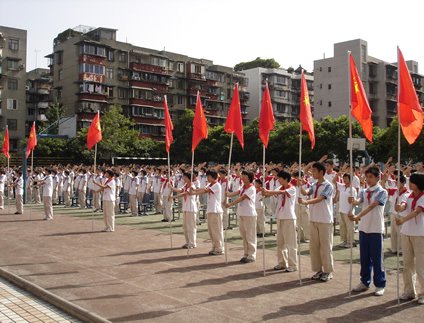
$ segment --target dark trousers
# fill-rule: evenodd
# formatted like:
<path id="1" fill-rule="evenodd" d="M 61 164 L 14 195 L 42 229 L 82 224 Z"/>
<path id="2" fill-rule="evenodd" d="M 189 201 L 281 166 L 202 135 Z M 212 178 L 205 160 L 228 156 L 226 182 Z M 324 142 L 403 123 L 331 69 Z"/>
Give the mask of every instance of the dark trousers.
<path id="1" fill-rule="evenodd" d="M 371 280 L 371 270 L 373 270 L 373 282 L 376 287 L 385 287 L 386 283 L 385 273 L 384 268 L 383 245 L 383 235 L 379 233 L 365 233 L 361 231 L 359 233 L 360 253 L 360 257 L 361 269 L 360 274 L 362 283 L 367 286 L 370 286 Z"/>

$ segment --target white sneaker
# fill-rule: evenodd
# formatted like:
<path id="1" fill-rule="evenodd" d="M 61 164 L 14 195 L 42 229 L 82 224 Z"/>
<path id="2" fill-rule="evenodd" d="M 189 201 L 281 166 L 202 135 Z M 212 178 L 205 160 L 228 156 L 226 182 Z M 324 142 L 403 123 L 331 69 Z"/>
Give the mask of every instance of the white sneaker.
<path id="1" fill-rule="evenodd" d="M 375 291 L 374 295 L 377 296 L 383 296 L 385 291 L 385 288 L 381 287 L 377 287 L 375 290 Z"/>
<path id="2" fill-rule="evenodd" d="M 416 298 L 415 294 L 411 293 L 403 293 L 399 298 L 400 300 L 405 301 L 412 300 Z"/>
<path id="3" fill-rule="evenodd" d="M 418 304 L 423 305 L 424 303 L 424 296 L 420 296 L 417 301 Z"/>
<path id="4" fill-rule="evenodd" d="M 370 288 L 361 282 L 356 286 L 356 287 L 351 290 L 354 292 L 363 292 L 369 289 Z"/>

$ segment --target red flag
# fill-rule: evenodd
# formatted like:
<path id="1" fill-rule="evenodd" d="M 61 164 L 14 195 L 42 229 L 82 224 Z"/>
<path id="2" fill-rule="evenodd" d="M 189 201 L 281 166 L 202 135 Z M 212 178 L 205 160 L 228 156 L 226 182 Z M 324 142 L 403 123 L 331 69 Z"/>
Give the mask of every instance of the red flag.
<path id="1" fill-rule="evenodd" d="M 417 139 L 421 133 L 423 125 L 423 111 L 420 105 L 409 71 L 402 54 L 402 53 L 398 47 L 398 99 L 397 97 L 398 105 L 398 118 L 404 135 L 409 144 L 413 144 Z"/>
<path id="2" fill-rule="evenodd" d="M 274 118 L 271 100 L 268 86 L 268 82 L 266 82 L 266 86 L 263 94 L 260 114 L 259 121 L 259 136 L 266 149 L 268 146 L 269 137 L 269 133 L 274 127 Z"/>
<path id="3" fill-rule="evenodd" d="M 99 110 L 93 119 L 89 128 L 87 136 L 87 147 L 89 150 L 99 142 L 102 140 L 102 133 L 100 123 L 100 121 Z"/>
<path id="4" fill-rule="evenodd" d="M 35 126 L 35 122 L 33 122 L 33 124 L 31 128 L 28 140 L 26 151 L 26 158 L 28 158 L 32 151 L 33 151 L 37 144 L 37 138 Z"/>
<path id="5" fill-rule="evenodd" d="M 9 135 L 8 126 L 6 126 L 6 129 L 4 137 L 2 149 L 2 153 L 8 158 L 10 158 L 9 150 L 10 148 L 9 139 Z"/>
<path id="6" fill-rule="evenodd" d="M 302 130 L 307 131 L 311 142 L 311 149 L 313 149 L 315 145 L 315 139 L 313 122 L 310 103 L 308 90 L 306 81 L 303 70 L 301 75 L 301 79 L 300 114 L 300 121 L 302 126 Z"/>
<path id="7" fill-rule="evenodd" d="M 170 115 L 167 102 L 167 98 L 165 94 L 164 99 L 164 108 L 165 128 L 165 136 L 166 152 L 169 153 L 171 144 L 172 144 L 173 140 L 173 133 L 172 135 L 173 128 L 173 124 Z"/>
<path id="8" fill-rule="evenodd" d="M 208 135 L 208 129 L 207 124 L 202 105 L 200 98 L 199 91 L 197 94 L 197 99 L 195 113 L 193 121 L 192 145 L 192 152 L 194 152 L 197 146 L 201 141 L 203 139 L 207 139 Z"/>
<path id="9" fill-rule="evenodd" d="M 372 117 L 372 111 L 369 105 L 364 88 L 354 61 L 352 54 L 349 54 L 350 70 L 350 78 L 351 108 L 351 112 L 352 114 L 360 124 L 363 130 L 364 134 L 368 141 L 372 142 L 372 132 L 373 128 Z"/>
<path id="10" fill-rule="evenodd" d="M 244 148 L 243 126 L 242 121 L 241 110 L 239 94 L 238 83 L 234 87 L 234 91 L 226 122 L 224 129 L 225 132 L 230 133 L 235 133 L 243 150 Z"/>

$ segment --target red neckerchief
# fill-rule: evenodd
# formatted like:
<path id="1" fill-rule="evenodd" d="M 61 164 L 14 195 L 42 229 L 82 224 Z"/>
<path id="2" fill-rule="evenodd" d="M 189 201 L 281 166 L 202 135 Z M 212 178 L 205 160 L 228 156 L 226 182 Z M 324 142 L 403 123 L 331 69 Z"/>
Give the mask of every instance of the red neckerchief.
<path id="1" fill-rule="evenodd" d="M 285 205 L 287 195 L 286 195 L 285 191 L 291 188 L 292 186 L 289 182 L 289 185 L 287 186 L 288 187 L 282 190 L 281 189 L 279 190 L 285 192 L 282 195 L 282 203 L 280 208 L 283 208 Z"/>
<path id="2" fill-rule="evenodd" d="M 190 191 L 189 190 L 189 188 L 187 184 L 186 183 L 183 187 L 183 191 L 186 192 Z M 184 195 L 184 199 L 186 202 L 187 199 L 187 195 Z"/>
<path id="3" fill-rule="evenodd" d="M 208 194 L 214 194 L 212 190 L 210 189 L 219 181 L 214 181 L 213 183 L 209 183 L 208 187 L 207 185 L 208 190 Z"/>
<path id="4" fill-rule="evenodd" d="M 112 178 L 108 178 L 104 185 L 107 186 L 108 182 L 109 184 L 112 180 Z M 105 187 L 107 188 L 109 187 Z"/>
<path id="5" fill-rule="evenodd" d="M 409 198 L 413 198 L 413 200 L 411 206 L 412 211 L 414 211 L 416 207 L 416 204 L 420 197 L 421 198 L 424 194 L 424 192 L 422 192 L 416 196 L 412 192 L 409 197 Z"/>
<path id="6" fill-rule="evenodd" d="M 369 205 L 371 203 L 371 199 L 372 195 L 375 191 L 377 188 L 372 191 L 368 190 L 367 191 L 367 199 Z"/>
<path id="7" fill-rule="evenodd" d="M 399 191 L 398 189 L 398 197 L 396 199 L 395 204 L 398 204 L 398 200 L 400 196 L 401 197 L 405 192 L 406 194 L 407 190 L 405 187 L 403 189 Z"/>
<path id="8" fill-rule="evenodd" d="M 316 188 L 314 195 L 314 198 L 317 198 L 319 186 L 320 187 L 322 184 L 323 183 L 325 182 L 319 183 L 317 181 Z"/>
<path id="9" fill-rule="evenodd" d="M 248 189 L 254 185 L 251 183 L 248 185 L 247 184 L 247 188 L 245 184 L 243 187 L 243 188 L 240 193 L 240 196 L 243 196 L 244 192 Z"/>
<path id="10" fill-rule="evenodd" d="M 166 185 L 168 182 L 172 185 L 173 184 L 171 179 L 170 181 L 167 177 L 165 180 L 164 178 L 164 183 L 162 185 L 162 189 L 165 189 Z"/>

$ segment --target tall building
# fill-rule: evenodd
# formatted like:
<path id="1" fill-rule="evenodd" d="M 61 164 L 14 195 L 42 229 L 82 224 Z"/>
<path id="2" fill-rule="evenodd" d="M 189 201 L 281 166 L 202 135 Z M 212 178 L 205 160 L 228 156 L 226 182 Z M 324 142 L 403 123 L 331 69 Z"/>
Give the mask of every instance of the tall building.
<path id="1" fill-rule="evenodd" d="M 26 59 L 27 31 L 10 27 L 0 26 L 0 131 L 4 131 L 8 124 L 10 139 L 10 149 L 12 152 L 17 150 L 19 139 L 24 138 L 25 134 L 26 102 L 25 85 L 26 87 L 26 74 L 25 69 Z"/>
<path id="2" fill-rule="evenodd" d="M 239 82 L 243 116 L 247 118 L 247 79 L 243 73 L 234 72 L 232 68 L 216 65 L 211 60 L 191 58 L 185 55 L 145 48 L 115 40 L 117 30 L 106 28 L 95 28 L 80 26 L 63 32 L 54 39 L 53 53 L 47 56 L 50 60 L 50 68 L 53 78 L 54 98 L 65 107 L 65 117 L 76 116 L 62 126 L 61 133 L 74 136 L 77 129 L 88 125 L 96 111 L 105 112 L 111 104 L 117 104 L 122 106 L 125 114 L 134 121 L 136 129 L 140 131 L 141 135 L 163 140 L 164 127 L 163 95 L 167 94 L 168 103 L 172 118 L 178 118 L 186 108 L 195 108 L 197 91 L 199 91 L 209 124 L 216 125 L 224 123 L 232 97 L 233 83 Z"/>
<path id="3" fill-rule="evenodd" d="M 319 120 L 327 116 L 336 117 L 349 114 L 349 90 L 348 59 L 347 52 L 351 51 L 366 92 L 372 111 L 373 124 L 383 128 L 388 127 L 396 114 L 397 76 L 397 63 L 390 63 L 373 57 L 368 55 L 368 45 L 365 40 L 358 39 L 334 44 L 334 57 L 315 60 L 314 65 L 315 118 Z M 418 63 L 415 61 L 407 61 L 420 103 L 424 104 L 423 80 L 424 76 L 418 73 Z"/>
<path id="4" fill-rule="evenodd" d="M 50 70 L 42 68 L 37 68 L 27 73 L 26 90 L 27 118 L 26 117 L 27 125 L 27 129 L 30 129 L 30 127 L 34 121 L 44 122 L 47 121 L 46 113 L 52 103 L 51 93 L 52 87 L 52 80 L 50 74 Z"/>
<path id="5" fill-rule="evenodd" d="M 248 77 L 248 83 L 247 90 L 250 96 L 247 104 L 249 108 L 248 113 L 250 122 L 259 116 L 262 98 L 262 94 L 265 87 L 266 80 L 268 80 L 271 100 L 275 118 L 279 121 L 291 121 L 299 119 L 300 103 L 300 84 L 302 68 L 288 70 L 280 68 L 276 69 L 259 67 L 241 71 Z M 313 111 L 314 99 L 313 84 L 314 76 L 308 73 L 305 73 L 311 105 Z"/>

